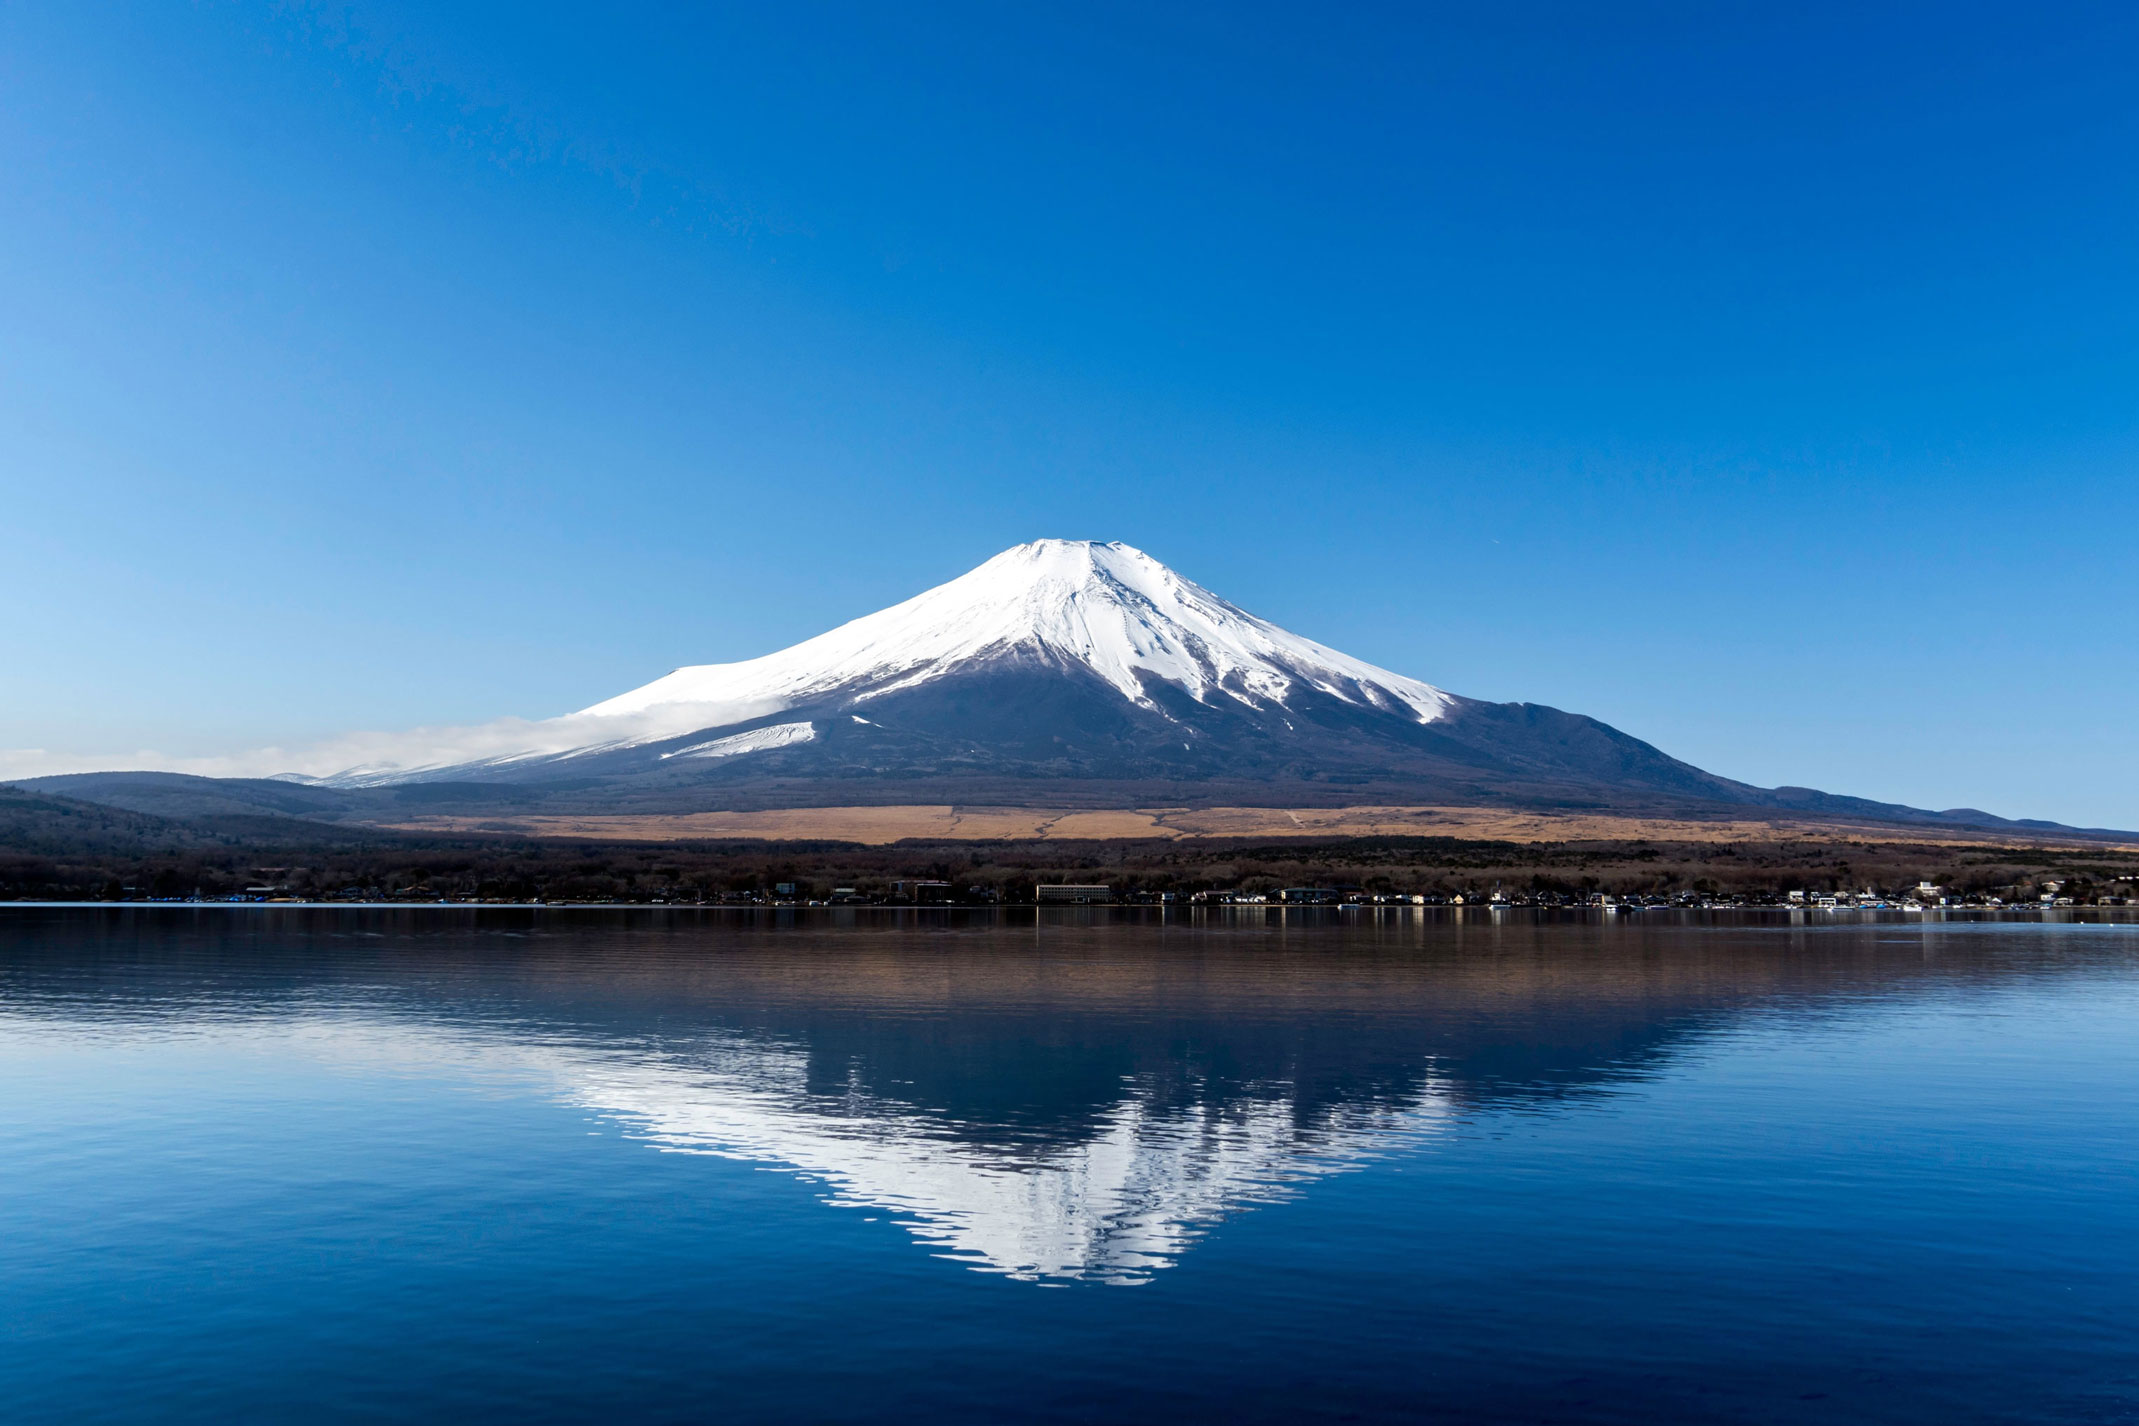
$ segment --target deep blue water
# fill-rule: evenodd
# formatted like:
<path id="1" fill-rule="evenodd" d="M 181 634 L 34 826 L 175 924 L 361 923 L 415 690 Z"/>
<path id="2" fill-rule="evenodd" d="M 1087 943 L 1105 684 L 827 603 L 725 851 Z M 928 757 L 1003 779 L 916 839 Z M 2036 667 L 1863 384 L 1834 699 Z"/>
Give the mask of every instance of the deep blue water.
<path id="1" fill-rule="evenodd" d="M 2139 1420 L 2139 925 L 1936 921 L 1533 920 L 1514 914 L 1277 912 L 1170 921 L 1108 912 L 973 916 L 226 908 L 106 910 L 0 909 L 0 1405 L 7 1422 L 428 1420 L 1952 1422 Z"/>

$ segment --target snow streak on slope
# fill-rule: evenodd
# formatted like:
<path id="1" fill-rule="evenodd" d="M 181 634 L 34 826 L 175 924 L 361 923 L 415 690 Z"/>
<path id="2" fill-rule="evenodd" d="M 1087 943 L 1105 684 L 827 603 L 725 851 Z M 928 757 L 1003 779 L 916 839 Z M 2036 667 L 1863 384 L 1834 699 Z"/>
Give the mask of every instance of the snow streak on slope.
<path id="1" fill-rule="evenodd" d="M 1043 540 L 1011 548 L 956 580 L 775 654 L 739 663 L 693 666 L 585 710 L 581 716 L 612 717 L 653 714 L 670 704 L 740 710 L 728 722 L 842 693 L 860 700 L 921 683 L 981 663 L 1024 656 L 1088 668 L 1134 703 L 1151 706 L 1141 674 L 1172 682 L 1203 703 L 1222 696 L 1253 705 L 1281 704 L 1303 684 L 1342 700 L 1431 723 L 1451 702 L 1441 691 L 1294 635 L 1240 609 L 1139 551 L 1119 543 Z"/>
<path id="2" fill-rule="evenodd" d="M 696 744 L 660 755 L 664 758 L 692 758 L 715 759 L 735 756 L 812 741 L 815 737 L 814 724 L 805 721 L 768 726 Z"/>

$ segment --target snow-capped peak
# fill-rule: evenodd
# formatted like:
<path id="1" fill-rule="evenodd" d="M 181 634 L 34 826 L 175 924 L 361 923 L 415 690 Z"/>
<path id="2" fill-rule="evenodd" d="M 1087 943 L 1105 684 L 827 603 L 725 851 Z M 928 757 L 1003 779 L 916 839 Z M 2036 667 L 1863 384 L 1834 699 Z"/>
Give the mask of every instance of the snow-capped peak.
<path id="1" fill-rule="evenodd" d="M 1140 674 L 1174 683 L 1203 703 L 1223 696 L 1253 705 L 1281 704 L 1303 684 L 1344 701 L 1395 711 L 1423 724 L 1442 716 L 1452 701 L 1437 688 L 1365 663 L 1257 618 L 1126 544 L 1050 539 L 1014 546 L 957 579 L 776 653 L 741 662 L 687 667 L 576 715 L 595 718 L 659 715 L 670 705 L 693 705 L 697 728 L 768 715 L 830 696 L 850 695 L 857 702 L 989 661 L 1024 656 L 1085 667 L 1141 706 L 1152 702 Z"/>
<path id="2" fill-rule="evenodd" d="M 1311 691 L 1413 723 L 1431 723 L 1451 712 L 1457 700 L 1422 682 L 1367 664 L 1259 619 L 1125 544 L 1045 539 L 1009 549 L 955 580 L 779 652 L 741 662 L 690 667 L 574 714 L 538 720 L 503 718 L 485 724 L 352 734 L 298 749 L 268 748 L 216 759 L 169 759 L 156 754 L 38 767 L 38 773 L 157 767 L 220 776 L 283 776 L 335 786 L 363 786 L 453 775 L 483 775 L 624 751 L 703 732 L 705 737 L 661 755 L 664 767 L 693 768 L 805 746 L 848 724 L 876 726 L 875 698 L 957 673 L 1022 663 L 1090 673 L 1137 706 L 1153 707 L 1153 680 L 1173 684 L 1207 705 L 1228 701 L 1264 709 L 1296 707 L 1295 694 Z"/>

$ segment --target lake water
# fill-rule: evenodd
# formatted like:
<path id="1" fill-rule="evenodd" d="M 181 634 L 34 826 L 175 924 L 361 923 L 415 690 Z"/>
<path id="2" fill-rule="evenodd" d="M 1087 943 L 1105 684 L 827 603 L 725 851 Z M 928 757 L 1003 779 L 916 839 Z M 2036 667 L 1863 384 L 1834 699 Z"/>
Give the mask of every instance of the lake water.
<path id="1" fill-rule="evenodd" d="M 15 907 L 0 909 L 0 1408 L 9 1423 L 411 1420 L 2117 1422 L 2139 1420 L 2139 924 L 1642 916 L 1614 922 L 1482 912 L 927 913 Z"/>

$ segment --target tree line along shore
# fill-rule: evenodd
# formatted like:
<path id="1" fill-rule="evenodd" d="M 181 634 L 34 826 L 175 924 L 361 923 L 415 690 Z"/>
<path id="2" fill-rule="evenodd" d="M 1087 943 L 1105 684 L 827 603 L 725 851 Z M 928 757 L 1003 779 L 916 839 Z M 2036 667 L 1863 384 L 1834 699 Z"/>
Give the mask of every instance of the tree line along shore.
<path id="1" fill-rule="evenodd" d="M 216 900 L 589 902 L 756 905 L 807 902 L 1017 904 L 1035 902 L 1044 886 L 1097 886 L 1116 902 L 1280 898 L 1288 889 L 1313 888 L 1336 900 L 1477 901 L 1564 905 L 1611 899 L 1644 903 L 1784 905 L 1832 896 L 1846 900 L 1924 900 L 1927 886 L 1950 905 L 2126 904 L 2139 895 L 2139 853 L 2113 848 L 1960 846 L 1905 840 L 1803 838 L 1768 842 L 1514 842 L 1417 837 L 1269 841 L 905 842 L 889 845 L 751 840 L 661 843 L 404 834 L 266 819 L 146 826 L 136 815 L 99 808 L 56 825 L 28 826 L 0 799 L 0 899 L 80 901 Z"/>

